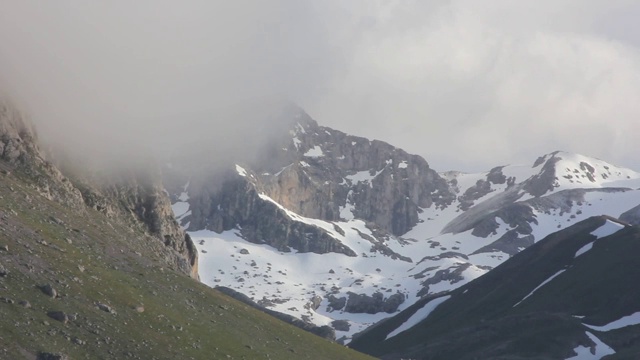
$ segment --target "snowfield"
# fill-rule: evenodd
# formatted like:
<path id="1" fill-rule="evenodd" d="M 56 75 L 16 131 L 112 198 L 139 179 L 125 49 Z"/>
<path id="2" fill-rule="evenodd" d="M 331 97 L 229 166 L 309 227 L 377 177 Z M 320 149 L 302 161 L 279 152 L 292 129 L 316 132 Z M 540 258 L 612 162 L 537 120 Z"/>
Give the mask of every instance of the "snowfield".
<path id="1" fill-rule="evenodd" d="M 630 315 L 621 318 L 603 326 L 598 326 L 582 324 L 594 330 L 599 331 L 609 331 L 619 329 L 628 326 L 640 325 L 640 312 L 637 312 Z"/>
<path id="2" fill-rule="evenodd" d="M 586 334 L 596 346 L 593 347 L 578 346 L 573 350 L 578 354 L 565 360 L 599 360 L 603 357 L 609 355 L 615 354 L 614 350 L 603 342 L 590 332 L 586 332 Z"/>
<path id="3" fill-rule="evenodd" d="M 267 245 L 253 243 L 242 238 L 240 228 L 218 234 L 205 230 L 189 231 L 199 253 L 199 271 L 202 282 L 210 286 L 226 286 L 242 293 L 270 309 L 289 314 L 317 325 L 329 325 L 336 320 L 346 320 L 350 330 L 335 332 L 346 344 L 354 334 L 383 319 L 405 309 L 427 294 L 437 294 L 452 290 L 479 277 L 509 258 L 510 254 L 499 250 L 482 250 L 515 229 L 499 217 L 495 218 L 496 228 L 485 237 L 475 236 L 472 230 L 442 233 L 446 226 L 465 212 L 457 201 L 448 206 L 423 208 L 417 224 L 403 236 L 377 240 L 398 256 L 390 256 L 372 250 L 372 242 L 366 237 L 377 238 L 365 222 L 355 218 L 352 211 L 355 207 L 349 192 L 345 206 L 339 208 L 342 221 L 332 222 L 304 217 L 283 207 L 265 194 L 259 195 L 262 200 L 274 203 L 293 220 L 318 227 L 353 250 L 358 256 L 352 257 L 337 253 L 317 254 L 313 253 L 281 252 Z M 551 233 L 592 216 L 607 214 L 614 217 L 640 204 L 640 174 L 599 160 L 573 154 L 556 153 L 554 188 L 543 195 L 549 200 L 545 203 L 521 189 L 515 202 L 531 208 L 532 217 L 530 224 L 532 241 L 538 241 Z M 404 301 L 394 313 L 381 312 L 374 314 L 346 312 L 344 307 L 336 311 L 330 304 L 329 297 L 349 299 L 350 293 L 369 295 L 381 293 L 385 299 L 397 293 L 403 294 Z M 459 197 L 477 184 L 488 179 L 489 172 L 474 174 L 448 172 L 440 175 L 450 182 Z M 506 166 L 501 168 L 501 173 L 515 185 L 539 175 L 544 167 L 542 162 L 536 166 Z M 491 183 L 489 192 L 473 200 L 472 209 L 491 200 L 499 203 L 507 192 L 515 193 L 506 182 L 501 184 Z M 190 214 L 188 182 L 172 207 L 179 222 Z M 342 178 L 342 183 L 370 183 L 386 168 L 360 171 Z M 609 221 L 591 234 L 599 239 L 612 234 L 625 226 Z M 580 201 L 567 200 L 561 192 L 574 189 L 586 189 Z M 445 301 L 447 296 L 433 300 L 413 316 L 426 318 L 430 304 L 437 306 L 436 300 Z M 326 156 L 317 145 L 305 153 L 306 158 Z M 514 306 L 518 305 L 555 277 L 561 275 L 561 270 L 541 284 Z M 246 169 L 236 165 L 237 176 L 253 177 Z M 594 243 L 589 243 L 575 253 L 576 258 L 587 252 Z M 411 326 L 402 324 L 389 338 Z M 399 168 L 408 168 L 408 162 L 394 164 Z M 526 247 L 518 245 L 517 252 Z M 281 172 L 269 176 L 279 177 Z M 547 161 L 552 154 L 542 158 Z M 386 166 L 394 166 L 390 160 Z M 527 236 L 519 234 L 519 240 Z M 321 305 L 316 305 L 319 296 Z"/>

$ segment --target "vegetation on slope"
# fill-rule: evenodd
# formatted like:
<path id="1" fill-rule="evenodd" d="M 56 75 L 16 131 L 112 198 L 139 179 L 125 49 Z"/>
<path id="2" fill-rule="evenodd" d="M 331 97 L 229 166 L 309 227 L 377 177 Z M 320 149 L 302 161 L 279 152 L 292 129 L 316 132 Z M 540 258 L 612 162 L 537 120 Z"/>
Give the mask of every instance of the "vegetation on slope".
<path id="1" fill-rule="evenodd" d="M 90 209 L 79 211 L 44 198 L 18 173 L 0 175 L 0 319 L 0 359 L 34 359 L 47 353 L 64 355 L 71 359 L 260 359 L 363 359 L 367 356 L 298 329 L 275 319 L 199 283 L 168 265 L 164 253 L 171 250 L 119 217 L 109 217 Z"/>

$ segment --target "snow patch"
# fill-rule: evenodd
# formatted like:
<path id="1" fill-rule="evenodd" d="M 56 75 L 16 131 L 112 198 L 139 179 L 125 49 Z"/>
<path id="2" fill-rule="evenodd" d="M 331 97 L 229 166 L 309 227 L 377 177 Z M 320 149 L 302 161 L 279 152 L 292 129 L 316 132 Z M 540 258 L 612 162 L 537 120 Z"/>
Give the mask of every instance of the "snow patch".
<path id="1" fill-rule="evenodd" d="M 299 150 L 299 147 L 302 142 L 296 137 L 293 137 L 292 140 L 294 144 L 294 145 L 296 148 L 296 150 Z"/>
<path id="2" fill-rule="evenodd" d="M 307 151 L 304 155 L 304 156 L 309 157 L 323 157 L 324 155 L 324 154 L 320 146 L 316 145 L 311 149 Z"/>
<path id="3" fill-rule="evenodd" d="M 416 311 L 413 315 L 397 328 L 386 336 L 385 340 L 386 340 L 399 334 L 411 328 L 427 318 L 439 305 L 443 303 L 451 297 L 449 294 L 445 296 L 441 297 L 431 300 L 420 309 Z"/>
<path id="4" fill-rule="evenodd" d="M 604 225 L 603 225 L 597 229 L 590 233 L 590 234 L 596 236 L 598 240 L 599 239 L 603 237 L 609 236 L 624 228 L 624 225 L 608 220 L 607 220 Z"/>
<path id="5" fill-rule="evenodd" d="M 190 206 L 188 202 L 177 202 L 171 205 L 171 207 L 175 216 L 178 220 L 186 216 L 189 211 Z"/>
<path id="6" fill-rule="evenodd" d="M 368 170 L 356 172 L 355 174 L 346 176 L 346 179 L 351 181 L 353 183 L 359 183 L 361 182 L 368 183 L 372 186 L 372 180 L 374 179 L 384 171 L 384 167 L 382 170 L 375 172 L 372 176 L 370 171 Z"/>
<path id="7" fill-rule="evenodd" d="M 405 161 L 403 161 L 399 163 L 398 166 L 399 169 L 403 169 L 408 167 L 408 163 Z"/>
<path id="8" fill-rule="evenodd" d="M 247 176 L 247 173 L 245 169 L 240 166 L 236 164 L 235 167 L 236 170 L 239 175 L 245 177 Z"/>
<path id="9" fill-rule="evenodd" d="M 585 332 L 588 337 L 595 343 L 595 348 L 592 353 L 592 347 L 579 346 L 573 349 L 578 354 L 565 360 L 598 360 L 605 356 L 615 354 L 614 350 L 603 342 L 590 332 Z"/>
<path id="10" fill-rule="evenodd" d="M 608 324 L 601 326 L 596 326 L 585 324 L 584 325 L 594 330 L 599 331 L 607 331 L 619 329 L 627 326 L 640 325 L 640 312 L 636 312 L 636 313 L 623 317 Z"/>
<path id="11" fill-rule="evenodd" d="M 576 258 L 581 255 L 592 249 L 594 242 L 590 242 L 579 249 L 575 254 L 574 258 Z"/>
<path id="12" fill-rule="evenodd" d="M 547 279 L 539 285 L 520 301 L 513 306 L 514 307 L 518 305 L 532 295 L 539 289 L 545 285 L 564 272 L 565 272 L 565 269 L 559 271 Z"/>
<path id="13" fill-rule="evenodd" d="M 347 195 L 346 202 L 344 207 L 340 207 L 340 218 L 341 218 L 348 221 L 354 219 L 353 211 L 355 210 L 355 206 L 349 201 L 353 193 L 353 190 L 350 190 Z"/>

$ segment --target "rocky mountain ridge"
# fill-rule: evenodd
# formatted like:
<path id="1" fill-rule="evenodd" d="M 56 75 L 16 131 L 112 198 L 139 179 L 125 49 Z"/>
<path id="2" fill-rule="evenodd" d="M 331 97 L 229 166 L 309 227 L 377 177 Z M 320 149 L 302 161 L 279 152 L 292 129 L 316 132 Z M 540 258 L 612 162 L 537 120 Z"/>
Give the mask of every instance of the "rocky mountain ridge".
<path id="1" fill-rule="evenodd" d="M 303 319 L 318 326 L 348 323 L 335 333 L 347 341 L 351 335 L 397 311 L 407 308 L 424 296 L 433 295 L 456 288 L 478 277 L 552 232 L 594 215 L 608 214 L 616 217 L 640 205 L 640 174 L 599 160 L 575 154 L 556 152 L 541 157 L 528 166 L 498 166 L 485 173 L 435 172 L 422 157 L 409 154 L 388 144 L 348 135 L 319 125 L 299 108 L 285 112 L 289 128 L 263 151 L 259 160 L 230 162 L 223 176 L 191 171 L 178 159 L 172 159 L 165 180 L 178 219 L 193 237 L 200 252 L 200 267 L 203 281 L 212 286 L 227 286 L 275 309 Z M 307 306 L 318 298 L 322 299 L 319 306 Z"/>

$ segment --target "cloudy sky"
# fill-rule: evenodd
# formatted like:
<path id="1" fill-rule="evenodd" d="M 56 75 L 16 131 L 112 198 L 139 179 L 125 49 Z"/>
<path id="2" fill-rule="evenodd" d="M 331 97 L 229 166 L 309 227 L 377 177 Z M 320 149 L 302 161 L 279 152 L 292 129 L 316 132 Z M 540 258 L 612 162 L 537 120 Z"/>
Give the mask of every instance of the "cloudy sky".
<path id="1" fill-rule="evenodd" d="M 387 1 L 377 0 L 163 1 L 5 0 L 0 3 L 0 89 L 18 99 L 38 126 L 42 137 L 68 142 L 70 148 L 90 146 L 103 152 L 136 144 L 172 142 L 171 137 L 200 139 L 209 133 L 213 142 L 242 144 L 243 137 L 235 136 L 244 128 L 269 128 L 268 122 L 249 116 L 243 122 L 224 109 L 280 98 L 294 100 L 322 124 L 357 135 L 384 140 L 425 157 L 436 170 L 485 170 L 497 164 L 532 163 L 537 156 L 559 149 L 582 153 L 640 170 L 640 152 L 637 147 L 640 122 L 640 2 L 629 0 L 534 0 Z"/>

